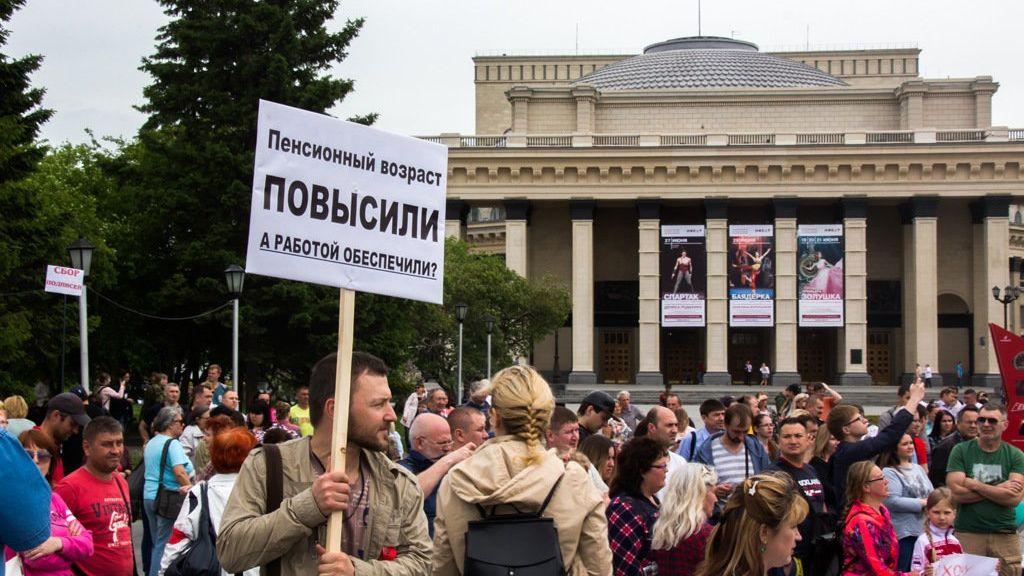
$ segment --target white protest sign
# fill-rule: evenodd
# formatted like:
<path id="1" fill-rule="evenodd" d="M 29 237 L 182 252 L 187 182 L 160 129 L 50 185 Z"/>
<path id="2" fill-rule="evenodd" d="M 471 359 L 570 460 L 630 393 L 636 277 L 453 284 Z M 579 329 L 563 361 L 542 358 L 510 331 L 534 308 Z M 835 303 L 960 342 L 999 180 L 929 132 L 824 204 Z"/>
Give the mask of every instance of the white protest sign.
<path id="1" fill-rule="evenodd" d="M 44 291 L 75 296 L 80 296 L 82 292 L 83 282 L 85 276 L 83 270 L 60 266 L 48 265 L 44 287 Z"/>
<path id="2" fill-rule="evenodd" d="M 998 576 L 997 559 L 969 554 L 954 554 L 940 558 L 933 566 L 933 576 Z"/>
<path id="3" fill-rule="evenodd" d="M 442 303 L 444 240 L 444 212 L 447 165 L 447 147 L 318 114 L 261 100 L 259 111 L 246 272 L 434 303 Z"/>

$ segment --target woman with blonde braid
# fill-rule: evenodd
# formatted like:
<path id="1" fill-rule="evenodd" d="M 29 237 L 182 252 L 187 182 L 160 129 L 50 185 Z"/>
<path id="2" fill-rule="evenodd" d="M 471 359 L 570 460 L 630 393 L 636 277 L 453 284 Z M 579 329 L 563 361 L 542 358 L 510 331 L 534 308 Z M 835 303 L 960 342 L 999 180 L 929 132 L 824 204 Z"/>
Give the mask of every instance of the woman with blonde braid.
<path id="1" fill-rule="evenodd" d="M 789 566 L 796 543 L 800 540 L 798 527 L 808 512 L 808 505 L 787 474 L 779 473 L 764 473 L 748 477 L 734 489 L 725 506 L 721 523 L 714 529 L 707 547 L 704 561 L 697 570 L 697 576 L 766 576 L 771 569 Z"/>
<path id="2" fill-rule="evenodd" d="M 608 540 L 604 501 L 584 470 L 574 462 L 565 463 L 552 451 L 546 450 L 542 442 L 555 404 L 548 383 L 532 367 L 516 365 L 503 369 L 492 378 L 492 407 L 489 420 L 496 436 L 477 448 L 473 456 L 452 468 L 438 488 L 432 573 L 436 575 L 463 574 L 465 555 L 465 536 L 469 522 L 480 519 L 480 507 L 490 513 L 537 512 L 550 493 L 551 498 L 542 515 L 553 519 L 566 574 L 610 574 L 612 561 Z"/>

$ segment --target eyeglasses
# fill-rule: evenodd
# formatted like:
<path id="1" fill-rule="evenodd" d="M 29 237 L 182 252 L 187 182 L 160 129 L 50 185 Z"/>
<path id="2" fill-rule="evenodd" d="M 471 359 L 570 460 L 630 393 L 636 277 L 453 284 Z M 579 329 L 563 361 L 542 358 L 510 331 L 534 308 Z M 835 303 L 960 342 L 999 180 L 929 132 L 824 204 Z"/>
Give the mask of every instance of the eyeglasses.
<path id="1" fill-rule="evenodd" d="M 52 457 L 50 453 L 46 450 L 39 449 L 33 450 L 26 449 L 25 451 L 29 457 L 39 461 L 40 462 L 46 462 L 50 461 Z"/>
<path id="2" fill-rule="evenodd" d="M 868 421 L 864 416 L 860 415 L 857 416 L 857 417 L 846 424 L 847 426 L 859 422 L 863 421 L 863 422 L 867 423 Z"/>
<path id="3" fill-rule="evenodd" d="M 997 425 L 1003 421 L 999 418 L 989 417 L 978 417 L 976 422 L 980 425 L 985 424 L 993 425 L 993 426 Z"/>
<path id="4" fill-rule="evenodd" d="M 876 482 L 885 480 L 885 479 L 884 475 L 883 477 L 871 478 L 865 483 L 870 484 Z"/>

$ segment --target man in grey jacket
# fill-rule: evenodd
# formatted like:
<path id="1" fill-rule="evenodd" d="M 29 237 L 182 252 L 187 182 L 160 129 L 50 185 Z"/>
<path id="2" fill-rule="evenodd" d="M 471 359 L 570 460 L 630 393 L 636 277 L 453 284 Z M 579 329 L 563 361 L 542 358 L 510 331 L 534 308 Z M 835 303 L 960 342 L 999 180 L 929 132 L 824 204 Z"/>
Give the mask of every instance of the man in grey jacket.
<path id="1" fill-rule="evenodd" d="M 280 561 L 279 576 L 303 576 L 316 573 L 411 576 L 429 573 L 432 548 L 423 507 L 423 495 L 412 473 L 385 457 L 390 423 L 395 422 L 385 363 L 372 355 L 355 352 L 352 361 L 352 381 L 349 408 L 349 429 L 345 469 L 331 472 L 331 440 L 333 429 L 336 355 L 327 356 L 315 365 L 310 381 L 310 406 L 314 435 L 279 445 L 283 496 L 278 509 L 267 512 L 268 465 L 267 448 L 254 450 L 244 463 L 225 510 L 217 540 L 217 554 L 224 571 L 234 573 Z M 344 512 L 342 553 L 324 553 L 327 520 L 333 512 Z"/>

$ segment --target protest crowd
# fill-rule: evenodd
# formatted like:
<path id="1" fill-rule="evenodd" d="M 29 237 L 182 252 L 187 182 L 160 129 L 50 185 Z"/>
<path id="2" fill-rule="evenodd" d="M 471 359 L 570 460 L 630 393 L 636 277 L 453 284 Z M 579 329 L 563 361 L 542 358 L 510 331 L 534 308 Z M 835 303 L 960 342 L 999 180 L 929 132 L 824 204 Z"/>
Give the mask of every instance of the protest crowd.
<path id="1" fill-rule="evenodd" d="M 774 400 L 765 394 L 705 399 L 692 419 L 669 389 L 649 411 L 632 404 L 630 393 L 589 392 L 574 411 L 556 403 L 548 382 L 530 366 L 514 365 L 470 385 L 466 403 L 453 407 L 444 388 L 420 384 L 407 398 L 393 398 L 384 361 L 357 351 L 352 358 L 345 466 L 332 468 L 332 429 L 339 407 L 335 402 L 336 355 L 320 359 L 290 405 L 263 384 L 243 407 L 238 391 L 221 380 L 221 367 L 210 364 L 205 381 L 191 386 L 185 399 L 179 386 L 158 372 L 149 378 L 148 398 L 135 424 L 128 373 L 100 375 L 91 394 L 80 387 L 50 396 L 44 385 L 31 407 L 21 395 L 5 398 L 0 415 L 0 472 L 7 495 L 0 511 L 0 537 L 7 568 L 28 575 L 145 576 L 201 574 L 292 575 L 553 574 L 801 576 L 935 575 L 934 566 L 945 556 L 964 553 L 997 559 L 999 576 L 1020 576 L 1024 453 L 1001 439 L 1007 425 L 1006 408 L 969 390 L 943 389 L 938 400 L 926 404 L 923 379 L 900 387 L 898 400 L 875 424 L 827 384 L 791 385 Z M 341 552 L 327 551 L 327 520 L 341 512 Z M 130 425 L 142 438 L 141 458 L 134 466 L 124 439 Z M 134 542 L 133 523 L 142 522 L 142 542 Z"/>

